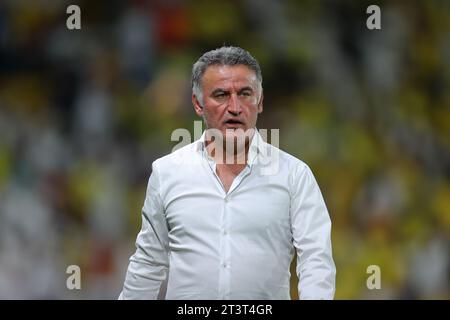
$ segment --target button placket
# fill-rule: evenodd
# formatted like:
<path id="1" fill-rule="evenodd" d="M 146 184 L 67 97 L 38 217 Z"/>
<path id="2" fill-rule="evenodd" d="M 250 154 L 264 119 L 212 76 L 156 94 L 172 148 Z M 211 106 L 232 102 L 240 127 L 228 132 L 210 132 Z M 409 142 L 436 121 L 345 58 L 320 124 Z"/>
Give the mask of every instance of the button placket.
<path id="1" fill-rule="evenodd" d="M 228 235 L 229 219 L 230 218 L 229 213 L 230 202 L 231 198 L 229 194 L 226 194 L 223 199 L 223 207 L 221 223 L 220 228 L 221 236 L 220 234 L 221 242 L 221 293 L 223 297 L 229 296 L 230 292 L 231 275 L 230 272 L 230 244 Z"/>

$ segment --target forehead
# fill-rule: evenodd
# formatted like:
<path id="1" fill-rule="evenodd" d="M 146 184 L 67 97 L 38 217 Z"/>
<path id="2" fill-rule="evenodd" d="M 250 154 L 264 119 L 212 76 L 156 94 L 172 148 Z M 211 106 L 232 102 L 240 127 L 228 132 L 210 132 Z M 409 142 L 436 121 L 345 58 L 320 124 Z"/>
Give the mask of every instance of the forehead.
<path id="1" fill-rule="evenodd" d="M 258 81 L 255 72 L 247 66 L 243 65 L 230 66 L 224 65 L 212 65 L 207 68 L 203 76 L 203 87 L 215 86 L 224 86 L 233 84 L 238 85 L 256 86 Z"/>

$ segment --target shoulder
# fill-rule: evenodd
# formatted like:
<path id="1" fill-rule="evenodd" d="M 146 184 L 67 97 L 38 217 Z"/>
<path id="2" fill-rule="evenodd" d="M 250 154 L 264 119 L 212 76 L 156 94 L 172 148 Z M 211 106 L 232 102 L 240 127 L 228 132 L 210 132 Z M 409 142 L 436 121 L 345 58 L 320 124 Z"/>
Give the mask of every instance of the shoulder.
<path id="1" fill-rule="evenodd" d="M 283 181 L 285 181 L 286 185 L 289 189 L 291 196 L 295 195 L 298 190 L 315 183 L 315 178 L 308 164 L 301 159 L 291 154 L 272 145 L 267 144 L 267 154 L 270 155 L 271 170 L 269 171 L 269 175 L 272 173 L 281 177 Z"/>
<path id="2" fill-rule="evenodd" d="M 298 175 L 305 171 L 305 170 L 309 170 L 309 166 L 305 162 L 299 158 L 285 151 L 266 142 L 264 142 L 268 151 L 267 154 L 270 155 L 271 162 L 277 162 L 280 168 L 283 168 L 289 172 L 289 175 Z"/>
<path id="3" fill-rule="evenodd" d="M 156 171 L 160 174 L 168 173 L 185 166 L 188 164 L 192 164 L 197 162 L 199 153 L 197 149 L 198 141 L 194 141 L 194 142 L 184 146 L 172 151 L 172 152 L 153 161 L 152 166 L 152 171 Z"/>

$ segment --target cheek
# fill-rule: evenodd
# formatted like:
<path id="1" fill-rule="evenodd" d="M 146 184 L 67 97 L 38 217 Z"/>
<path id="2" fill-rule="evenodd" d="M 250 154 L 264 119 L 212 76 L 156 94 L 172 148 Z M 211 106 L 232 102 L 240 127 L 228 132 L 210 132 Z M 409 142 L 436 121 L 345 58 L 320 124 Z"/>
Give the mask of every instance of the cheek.
<path id="1" fill-rule="evenodd" d="M 215 121 L 221 118 L 221 117 L 223 113 L 220 107 L 221 106 L 212 106 L 214 107 L 209 107 L 205 108 L 204 114 L 207 119 L 211 121 Z"/>
<path id="2" fill-rule="evenodd" d="M 247 117 L 250 118 L 256 118 L 259 112 L 258 106 L 256 103 L 251 105 L 247 108 L 246 109 Z"/>

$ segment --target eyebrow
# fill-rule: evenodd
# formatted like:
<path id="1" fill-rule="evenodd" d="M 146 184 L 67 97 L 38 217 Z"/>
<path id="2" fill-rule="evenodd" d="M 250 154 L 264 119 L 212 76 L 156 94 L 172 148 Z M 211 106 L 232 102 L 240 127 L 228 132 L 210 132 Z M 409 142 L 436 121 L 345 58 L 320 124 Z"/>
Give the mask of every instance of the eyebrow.
<path id="1" fill-rule="evenodd" d="M 218 89 L 213 90 L 211 94 L 214 95 L 220 93 L 229 93 L 229 90 L 220 88 L 216 88 Z M 244 91 L 249 90 L 253 92 L 254 91 L 252 87 L 248 86 L 241 88 L 238 92 L 238 93 L 242 93 Z"/>
<path id="2" fill-rule="evenodd" d="M 244 87 L 239 90 L 239 93 L 242 93 L 244 91 L 249 90 L 253 92 L 254 91 L 252 87 L 248 86 Z"/>
<path id="3" fill-rule="evenodd" d="M 229 93 L 229 91 L 221 88 L 217 88 L 219 89 L 216 89 L 210 94 L 213 95 L 220 93 Z"/>

